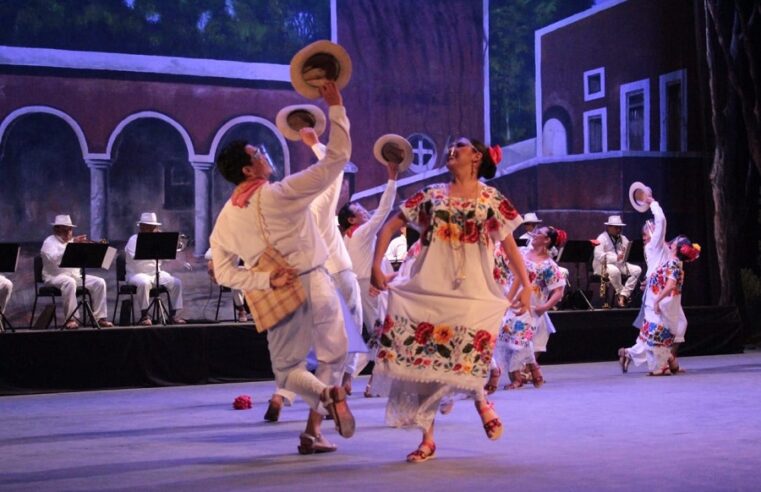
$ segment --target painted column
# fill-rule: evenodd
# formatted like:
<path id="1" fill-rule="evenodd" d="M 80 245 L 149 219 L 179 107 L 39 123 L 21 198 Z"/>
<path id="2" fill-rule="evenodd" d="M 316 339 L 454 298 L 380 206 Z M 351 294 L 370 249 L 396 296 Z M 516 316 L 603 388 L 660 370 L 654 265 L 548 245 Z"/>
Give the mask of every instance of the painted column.
<path id="1" fill-rule="evenodd" d="M 198 257 L 203 256 L 209 247 L 209 238 L 211 231 L 211 211 L 212 175 L 213 163 L 203 162 L 191 162 L 194 172 L 195 196 L 195 209 L 194 256 Z"/>
<path id="2" fill-rule="evenodd" d="M 103 239 L 107 239 L 107 226 L 108 210 L 107 205 L 108 173 L 113 161 L 106 159 L 86 159 L 85 162 L 90 171 L 90 239 L 97 241 Z"/>

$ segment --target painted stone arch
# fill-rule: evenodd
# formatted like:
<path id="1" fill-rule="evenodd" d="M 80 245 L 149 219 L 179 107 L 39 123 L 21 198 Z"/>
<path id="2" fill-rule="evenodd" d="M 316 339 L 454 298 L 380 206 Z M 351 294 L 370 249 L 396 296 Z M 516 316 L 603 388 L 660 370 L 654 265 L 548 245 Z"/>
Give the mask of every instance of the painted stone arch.
<path id="1" fill-rule="evenodd" d="M 263 118 L 251 115 L 244 115 L 229 120 L 219 128 L 212 142 L 209 157 L 214 162 L 223 148 L 230 142 L 237 139 L 245 140 L 256 145 L 263 145 L 276 168 L 278 174 L 272 178 L 278 180 L 290 174 L 290 153 L 285 139 L 274 124 L 270 121 Z M 216 217 L 233 190 L 234 186 L 222 177 L 215 166 L 212 175 L 212 218 Z"/>
<path id="2" fill-rule="evenodd" d="M 163 114 L 151 111 L 144 111 L 128 116 L 117 125 L 109 138 L 107 153 L 112 163 L 109 169 L 107 235 L 111 241 L 126 241 L 136 230 L 136 220 L 142 212 L 154 212 L 158 214 L 163 230 L 178 231 L 192 237 L 195 229 L 195 177 L 191 162 L 196 156 L 188 131 L 173 119 Z"/>
<path id="3" fill-rule="evenodd" d="M 90 173 L 82 158 L 88 154 L 88 146 L 82 129 L 70 115 L 51 107 L 43 106 L 29 106 L 12 111 L 0 124 L 0 213 L 4 219 L 0 223 L 0 237 L 10 241 L 39 243 L 51 233 L 50 222 L 56 214 L 69 214 L 82 232 L 88 232 L 90 223 Z"/>
<path id="4" fill-rule="evenodd" d="M 542 157 L 556 157 L 568 155 L 571 151 L 572 133 L 572 128 L 570 115 L 566 109 L 560 106 L 552 106 L 545 111 L 543 116 L 542 137 Z"/>

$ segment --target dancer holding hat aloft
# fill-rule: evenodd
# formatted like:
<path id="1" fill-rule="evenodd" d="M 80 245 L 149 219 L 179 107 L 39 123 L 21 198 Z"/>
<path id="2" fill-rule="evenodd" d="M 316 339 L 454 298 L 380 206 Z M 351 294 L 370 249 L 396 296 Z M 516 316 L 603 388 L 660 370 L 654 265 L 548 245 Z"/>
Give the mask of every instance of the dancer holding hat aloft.
<path id="1" fill-rule="evenodd" d="M 519 313 L 531 304 L 528 276 L 512 233 L 521 222 L 521 217 L 508 199 L 495 189 L 479 182 L 479 178 L 493 178 L 502 155 L 499 146 L 489 149 L 477 140 L 458 138 L 448 152 L 447 166 L 453 178 L 450 183 L 429 186 L 414 194 L 402 205 L 400 213 L 389 220 L 379 235 L 375 251 L 372 274 L 373 285 L 382 290 L 389 289 L 389 303 L 380 338 L 380 346 L 376 359 L 374 388 L 389 395 L 386 413 L 387 424 L 397 427 L 416 427 L 422 430 L 422 443 L 406 457 L 409 462 L 420 463 L 435 455 L 434 419 L 442 398 L 459 392 L 473 397 L 488 439 L 498 439 L 503 431 L 502 424 L 492 405 L 486 399 L 483 389 L 502 317 L 510 304 L 493 276 L 495 242 L 501 242 L 521 290 L 515 299 Z M 381 261 L 393 234 L 406 223 L 420 230 L 422 248 L 411 269 L 410 275 L 388 282 L 381 267 Z"/>

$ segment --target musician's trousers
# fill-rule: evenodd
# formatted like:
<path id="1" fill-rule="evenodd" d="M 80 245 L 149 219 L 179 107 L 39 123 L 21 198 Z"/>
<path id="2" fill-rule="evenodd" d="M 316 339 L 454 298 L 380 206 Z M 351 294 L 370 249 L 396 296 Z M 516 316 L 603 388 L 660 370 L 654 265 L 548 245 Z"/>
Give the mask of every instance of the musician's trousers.
<path id="1" fill-rule="evenodd" d="M 136 274 L 128 277 L 128 282 L 137 287 L 136 302 L 141 312 L 147 309 L 150 302 L 149 294 L 155 283 L 155 275 L 141 274 Z M 159 281 L 160 285 L 165 286 L 169 294 L 171 305 L 173 310 L 179 310 L 183 308 L 182 293 L 182 283 L 180 279 L 171 275 L 163 271 L 159 271 Z"/>
<path id="2" fill-rule="evenodd" d="M 629 277 L 627 279 L 625 284 L 622 283 L 622 271 L 617 264 L 607 264 L 607 269 L 611 285 L 613 287 L 616 294 L 624 296 L 628 298 L 635 288 L 642 271 L 640 267 L 630 263 L 626 263 L 625 272 L 628 268 Z"/>
<path id="3" fill-rule="evenodd" d="M 64 307 L 64 319 L 67 319 L 73 312 L 77 305 L 76 290 L 77 286 L 81 286 L 81 278 L 67 275 L 58 275 L 45 283 L 46 285 L 56 287 L 61 290 Z M 107 318 L 106 293 L 106 283 L 104 279 L 95 276 L 87 275 L 85 287 L 89 290 L 92 300 L 92 307 L 96 320 Z M 81 311 L 77 313 L 81 319 L 83 314 Z"/>

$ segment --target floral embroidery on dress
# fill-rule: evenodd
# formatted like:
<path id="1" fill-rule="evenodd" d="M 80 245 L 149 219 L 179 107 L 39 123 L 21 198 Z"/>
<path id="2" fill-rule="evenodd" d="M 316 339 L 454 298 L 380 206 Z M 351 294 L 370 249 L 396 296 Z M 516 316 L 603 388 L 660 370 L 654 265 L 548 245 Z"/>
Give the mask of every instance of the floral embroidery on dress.
<path id="1" fill-rule="evenodd" d="M 681 294 L 684 280 L 684 274 L 682 262 L 675 259 L 670 259 L 659 267 L 650 277 L 648 281 L 648 286 L 654 295 L 658 295 L 666 287 L 668 280 L 675 280 L 676 286 L 670 295 L 673 296 Z"/>
<path id="2" fill-rule="evenodd" d="M 404 202 L 400 210 L 410 223 L 414 224 L 421 232 L 421 243 L 423 247 L 429 246 L 434 240 L 448 242 L 455 246 L 478 243 L 487 244 L 496 238 L 503 238 L 514 228 L 508 224 L 520 216 L 510 201 L 495 189 L 488 186 L 481 186 L 481 191 L 476 199 L 449 197 L 449 187 L 445 184 L 431 185 L 416 193 Z"/>
<path id="3" fill-rule="evenodd" d="M 432 370 L 442 374 L 455 373 L 477 377 L 487 377 L 496 339 L 488 331 L 462 326 L 437 325 L 427 322 L 416 323 L 404 317 L 387 315 L 381 328 L 380 341 L 380 349 L 376 357 L 378 361 L 385 360 L 406 368 Z"/>
<path id="4" fill-rule="evenodd" d="M 663 325 L 645 320 L 639 334 L 639 338 L 649 346 L 663 346 L 668 347 L 672 345 L 675 337 L 668 328 Z"/>

